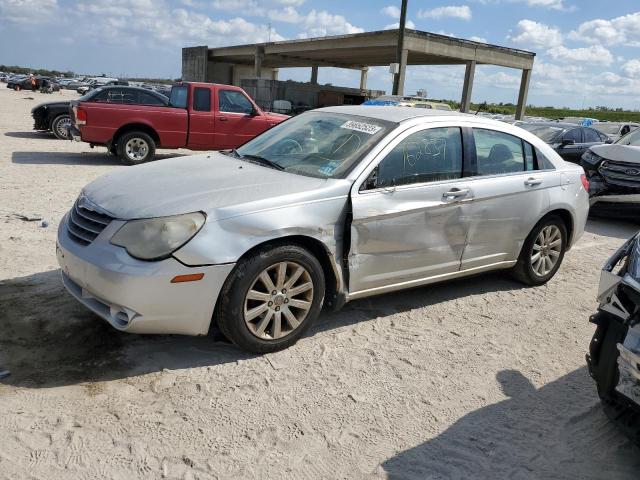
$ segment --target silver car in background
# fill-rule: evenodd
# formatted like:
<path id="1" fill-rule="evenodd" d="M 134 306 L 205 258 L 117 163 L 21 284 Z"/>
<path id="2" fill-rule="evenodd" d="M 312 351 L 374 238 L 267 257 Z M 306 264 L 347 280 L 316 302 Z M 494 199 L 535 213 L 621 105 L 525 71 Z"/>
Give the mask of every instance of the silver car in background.
<path id="1" fill-rule="evenodd" d="M 74 297 L 119 330 L 136 333 L 207 334 L 213 321 L 233 343 L 254 353 L 283 349 L 302 337 L 323 307 L 337 309 L 350 300 L 498 269 L 508 269 L 526 285 L 540 285 L 550 280 L 559 268 L 566 250 L 582 235 L 588 211 L 588 185 L 581 167 L 564 162 L 552 149 L 534 135 L 505 123 L 457 113 L 400 107 L 330 107 L 308 112 L 284 122 L 235 150 L 165 160 L 109 173 L 88 184 L 59 226 L 57 249 L 64 284 Z"/>

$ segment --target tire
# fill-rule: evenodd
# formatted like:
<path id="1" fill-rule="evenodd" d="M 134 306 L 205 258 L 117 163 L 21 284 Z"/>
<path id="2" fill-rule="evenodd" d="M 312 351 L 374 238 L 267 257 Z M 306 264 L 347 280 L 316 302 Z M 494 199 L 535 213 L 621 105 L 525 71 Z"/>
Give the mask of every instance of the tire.
<path id="1" fill-rule="evenodd" d="M 512 273 L 515 278 L 526 285 L 532 286 L 536 286 L 545 284 L 555 275 L 561 264 L 566 250 L 567 240 L 567 231 L 565 223 L 560 217 L 553 215 L 544 218 L 533 228 L 523 245 L 519 258 L 515 267 L 513 268 Z M 545 242 L 545 236 L 546 232 L 558 232 L 560 243 L 556 244 L 556 236 L 553 241 Z M 541 256 L 542 266 L 534 260 L 534 247 Z M 549 268 L 546 258 L 556 262 Z M 540 235 L 542 235 L 542 250 L 537 250 L 540 246 Z"/>
<path id="2" fill-rule="evenodd" d="M 117 140 L 117 153 L 121 162 L 126 165 L 138 165 L 150 161 L 154 158 L 156 146 L 155 142 L 151 136 L 144 132 L 138 131 L 132 131 L 121 135 Z"/>
<path id="3" fill-rule="evenodd" d="M 619 380 L 619 373 L 617 361 L 619 356 L 619 352 L 616 345 L 623 342 L 627 333 L 627 328 L 613 319 L 608 320 L 598 326 L 593 338 L 592 343 L 599 343 L 599 347 L 597 353 L 597 357 L 592 355 L 594 363 L 591 369 L 591 374 L 596 383 L 599 397 L 605 402 L 609 401 L 613 398 L 615 389 Z"/>
<path id="4" fill-rule="evenodd" d="M 65 128 L 71 124 L 71 120 L 70 115 L 66 114 L 56 116 L 51 123 L 51 130 L 56 137 L 57 138 L 63 140 L 68 140 L 69 138 L 68 130 Z"/>
<path id="5" fill-rule="evenodd" d="M 294 245 L 264 247 L 238 263 L 220 292 L 218 304 L 214 313 L 214 320 L 226 338 L 239 347 L 252 353 L 260 354 L 282 350 L 296 343 L 306 332 L 317 318 L 321 309 L 325 291 L 325 281 L 322 267 L 316 257 L 304 248 Z M 304 270 L 291 284 L 287 293 L 287 282 L 295 277 L 294 272 L 298 273 L 299 266 Z M 272 283 L 271 287 L 261 281 L 266 272 Z M 281 264 L 286 264 L 281 280 L 279 280 Z M 260 295 L 261 299 L 252 299 L 250 292 Z M 293 290 L 300 290 L 306 287 L 305 291 L 292 295 Z M 277 295 L 268 291 L 275 286 Z M 253 318 L 256 311 L 264 312 Z M 275 327 L 280 318 L 280 329 Z M 301 303 L 304 308 L 298 308 Z M 308 287 L 311 282 L 312 288 Z"/>

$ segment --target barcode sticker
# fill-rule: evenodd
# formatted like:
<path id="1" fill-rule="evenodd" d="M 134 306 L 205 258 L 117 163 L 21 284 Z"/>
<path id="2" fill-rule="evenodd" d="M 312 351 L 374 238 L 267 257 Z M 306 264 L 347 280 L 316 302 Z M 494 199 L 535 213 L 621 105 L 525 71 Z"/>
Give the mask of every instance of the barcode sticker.
<path id="1" fill-rule="evenodd" d="M 353 121 L 347 121 L 340 127 L 343 128 L 353 130 L 365 133 L 370 135 L 374 135 L 376 133 L 381 130 L 382 127 L 375 125 L 361 122 Z"/>

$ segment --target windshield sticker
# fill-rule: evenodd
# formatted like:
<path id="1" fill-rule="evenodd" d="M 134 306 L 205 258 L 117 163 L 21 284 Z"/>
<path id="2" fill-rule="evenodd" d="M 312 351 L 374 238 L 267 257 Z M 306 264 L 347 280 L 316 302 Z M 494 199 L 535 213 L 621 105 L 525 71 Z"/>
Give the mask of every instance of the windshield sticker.
<path id="1" fill-rule="evenodd" d="M 373 135 L 382 129 L 382 127 L 375 125 L 361 122 L 353 121 L 347 121 L 340 127 L 343 128 L 353 130 L 365 133 L 371 135 Z"/>
<path id="2" fill-rule="evenodd" d="M 326 165 L 318 169 L 319 173 L 329 176 L 335 171 L 338 166 L 340 166 L 341 162 L 337 161 L 331 161 Z"/>

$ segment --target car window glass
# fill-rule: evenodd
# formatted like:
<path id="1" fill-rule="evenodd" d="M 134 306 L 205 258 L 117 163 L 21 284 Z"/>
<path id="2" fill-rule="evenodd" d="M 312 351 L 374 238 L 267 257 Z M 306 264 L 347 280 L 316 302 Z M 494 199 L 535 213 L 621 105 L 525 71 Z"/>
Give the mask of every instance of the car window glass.
<path id="1" fill-rule="evenodd" d="M 523 152 L 522 140 L 518 137 L 505 133 L 492 130 L 474 128 L 473 131 L 476 149 L 477 165 L 475 175 L 491 175 L 518 172 L 525 171 L 525 164 Z"/>
<path id="2" fill-rule="evenodd" d="M 194 90 L 193 109 L 196 111 L 202 111 L 207 112 L 211 110 L 211 90 L 207 88 L 195 88 Z"/>
<path id="3" fill-rule="evenodd" d="M 96 102 L 107 102 L 108 96 L 108 90 L 102 90 L 100 92 L 89 97 L 87 93 L 86 99 L 87 101 Z M 82 96 L 80 100 L 81 102 L 82 100 Z"/>
<path id="4" fill-rule="evenodd" d="M 536 160 L 537 160 L 538 168 L 547 170 L 550 169 L 555 169 L 555 167 L 551 161 L 537 148 L 535 148 Z"/>
<path id="5" fill-rule="evenodd" d="M 523 141 L 525 158 L 525 170 L 529 171 L 536 170 L 537 168 L 534 153 L 533 146 L 527 142 Z"/>
<path id="6" fill-rule="evenodd" d="M 170 106 L 180 108 L 187 108 L 187 97 L 188 91 L 186 86 L 173 86 L 171 90 L 170 97 Z"/>
<path id="7" fill-rule="evenodd" d="M 376 188 L 461 178 L 462 174 L 462 149 L 461 132 L 459 128 L 448 127 L 422 130 L 409 136 L 398 144 L 380 163 L 372 174 L 373 178 L 367 182 L 368 188 Z"/>
<path id="8" fill-rule="evenodd" d="M 585 129 L 584 130 L 584 141 L 585 143 L 596 142 L 600 142 L 602 141 L 600 136 L 599 133 L 592 129 L 588 128 L 587 128 Z"/>
<path id="9" fill-rule="evenodd" d="M 227 90 L 219 90 L 219 109 L 221 112 L 249 114 L 253 112 L 253 105 L 243 93 L 237 91 Z"/>
<path id="10" fill-rule="evenodd" d="M 582 132 L 580 128 L 576 128 L 568 131 L 564 133 L 563 138 L 563 140 L 567 140 L 572 141 L 575 143 L 582 143 Z"/>
<path id="11" fill-rule="evenodd" d="M 165 102 L 164 102 L 156 96 L 146 92 L 139 92 L 139 103 L 145 105 L 165 105 Z"/>

